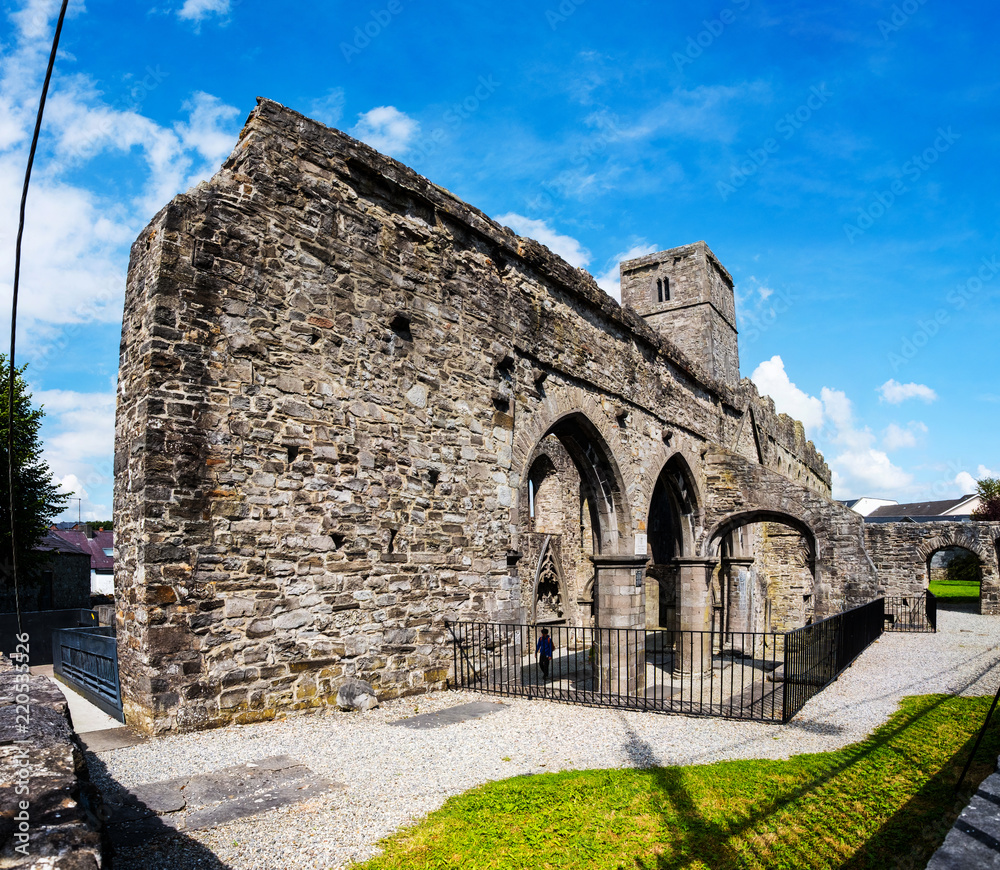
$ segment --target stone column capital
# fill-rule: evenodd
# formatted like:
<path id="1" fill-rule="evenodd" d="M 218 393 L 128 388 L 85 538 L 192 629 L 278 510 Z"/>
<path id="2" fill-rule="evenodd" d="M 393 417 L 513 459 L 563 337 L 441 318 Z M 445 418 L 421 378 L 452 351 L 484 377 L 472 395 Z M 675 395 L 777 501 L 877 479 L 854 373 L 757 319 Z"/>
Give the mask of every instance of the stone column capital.
<path id="1" fill-rule="evenodd" d="M 590 559 L 597 568 L 623 568 L 627 569 L 644 568 L 651 561 L 649 557 L 645 555 L 640 556 L 628 555 L 595 555 L 590 555 Z"/>
<path id="2" fill-rule="evenodd" d="M 677 567 L 704 567 L 708 569 L 713 568 L 721 561 L 717 558 L 693 557 L 681 557 L 671 560 L 671 564 Z"/>

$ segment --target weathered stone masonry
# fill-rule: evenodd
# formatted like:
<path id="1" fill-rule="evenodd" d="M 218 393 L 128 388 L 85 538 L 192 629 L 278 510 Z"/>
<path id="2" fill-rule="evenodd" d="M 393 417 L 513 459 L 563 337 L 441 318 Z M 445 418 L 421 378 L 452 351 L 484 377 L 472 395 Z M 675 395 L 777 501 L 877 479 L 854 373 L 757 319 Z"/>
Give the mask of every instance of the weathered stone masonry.
<path id="1" fill-rule="evenodd" d="M 395 161 L 272 102 L 261 100 L 221 172 L 161 210 L 133 246 L 123 326 L 115 457 L 119 657 L 127 720 L 152 732 L 252 720 L 330 702 L 346 677 L 369 679 L 383 698 L 445 686 L 451 662 L 445 619 L 596 621 L 600 626 L 790 627 L 872 597 L 877 585 L 860 518 L 830 500 L 830 471 L 798 425 L 739 376 L 731 278 L 703 242 L 622 264 L 624 306 L 538 243 L 518 236 Z"/>

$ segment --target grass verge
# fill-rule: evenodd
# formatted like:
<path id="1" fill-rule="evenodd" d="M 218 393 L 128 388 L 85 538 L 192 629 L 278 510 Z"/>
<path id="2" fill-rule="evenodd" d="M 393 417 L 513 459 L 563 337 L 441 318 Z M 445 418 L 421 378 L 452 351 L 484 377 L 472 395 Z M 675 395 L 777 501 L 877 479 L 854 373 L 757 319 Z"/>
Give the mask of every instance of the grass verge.
<path id="1" fill-rule="evenodd" d="M 868 739 L 832 753 L 800 755 L 785 761 L 737 761 L 687 767 L 581 771 L 518 777 L 485 785 L 451 799 L 420 823 L 382 842 L 385 853 L 360 866 L 368 870 L 418 870 L 444 868 L 566 868 L 650 870 L 654 868 L 701 868 L 715 870 L 765 868 L 843 868 L 849 870 L 923 868 L 977 785 L 993 771 L 1000 748 L 1000 728 L 991 727 L 958 799 L 952 788 L 993 699 L 936 695 L 905 698 L 899 711 Z"/>
<path id="2" fill-rule="evenodd" d="M 971 601 L 978 602 L 980 594 L 980 583 L 967 583 L 943 581 L 933 581 L 929 583 L 929 591 L 939 598 L 952 600 Z"/>

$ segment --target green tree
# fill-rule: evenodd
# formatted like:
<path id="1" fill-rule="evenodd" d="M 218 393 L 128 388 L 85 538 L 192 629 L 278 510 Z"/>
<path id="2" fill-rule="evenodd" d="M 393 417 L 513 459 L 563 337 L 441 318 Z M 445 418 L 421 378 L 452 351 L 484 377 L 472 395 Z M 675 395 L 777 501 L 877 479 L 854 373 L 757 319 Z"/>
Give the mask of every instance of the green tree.
<path id="1" fill-rule="evenodd" d="M 0 464 L 0 571 L 3 588 L 12 588 L 11 502 L 12 501 L 19 577 L 29 578 L 48 557 L 35 550 L 52 521 L 65 507 L 69 494 L 60 492 L 42 455 L 39 432 L 44 413 L 41 407 L 34 408 L 23 379 L 24 367 L 15 370 L 13 411 L 13 500 L 11 496 L 8 473 L 9 370 L 6 355 L 0 354 Z"/>
<path id="2" fill-rule="evenodd" d="M 987 477 L 977 482 L 977 492 L 981 500 L 980 507 L 970 515 L 973 520 L 1000 521 L 1000 479 Z"/>
<path id="3" fill-rule="evenodd" d="M 946 567 L 946 580 L 951 583 L 976 584 L 981 583 L 981 572 L 979 556 L 971 552 L 964 552 L 951 560 Z"/>

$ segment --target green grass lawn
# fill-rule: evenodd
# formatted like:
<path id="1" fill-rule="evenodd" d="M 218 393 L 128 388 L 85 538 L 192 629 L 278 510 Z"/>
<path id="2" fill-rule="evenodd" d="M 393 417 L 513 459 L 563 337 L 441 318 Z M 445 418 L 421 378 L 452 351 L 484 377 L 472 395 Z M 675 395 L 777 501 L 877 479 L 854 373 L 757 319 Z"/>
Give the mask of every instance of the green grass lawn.
<path id="1" fill-rule="evenodd" d="M 899 711 L 867 740 L 830 753 L 796 756 L 786 761 L 739 761 L 687 767 L 569 772 L 519 777 L 485 785 L 452 799 L 420 823 L 381 843 L 386 853 L 360 866 L 368 870 L 419 870 L 423 868 L 566 868 L 646 870 L 650 868 L 702 868 L 716 870 L 763 868 L 844 868 L 850 870 L 924 867 L 976 785 L 993 771 L 1000 748 L 1000 722 L 992 725 L 959 798 L 952 790 L 992 699 L 936 695 L 905 698 Z"/>
<path id="2" fill-rule="evenodd" d="M 961 582 L 939 581 L 931 581 L 929 585 L 929 591 L 939 598 L 956 599 L 968 599 L 978 601 L 980 594 L 980 586 L 978 582 L 965 583 Z"/>

